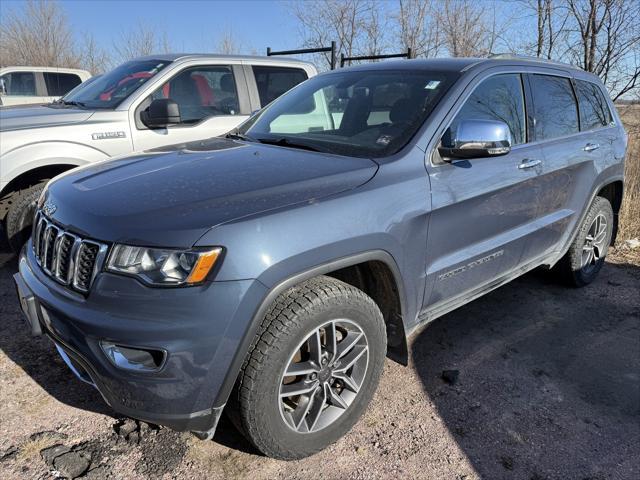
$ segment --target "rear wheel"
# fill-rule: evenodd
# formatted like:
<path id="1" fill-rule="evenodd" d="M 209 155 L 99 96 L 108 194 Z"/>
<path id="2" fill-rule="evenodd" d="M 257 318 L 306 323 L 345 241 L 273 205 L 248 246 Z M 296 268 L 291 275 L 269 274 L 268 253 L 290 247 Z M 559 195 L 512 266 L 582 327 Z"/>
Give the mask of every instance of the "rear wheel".
<path id="1" fill-rule="evenodd" d="M 574 241 L 569 250 L 559 263 L 559 268 L 567 282 L 571 285 L 578 287 L 586 286 L 593 281 L 602 267 L 611 241 L 614 222 L 614 215 L 611 205 L 608 200 L 602 197 L 596 197 L 593 202 Z"/>
<path id="2" fill-rule="evenodd" d="M 30 236 L 37 201 L 47 182 L 47 180 L 37 184 L 16 192 L 12 196 L 10 205 L 7 212 L 5 227 L 7 237 L 9 244 L 13 251 L 18 252 Z"/>
<path id="3" fill-rule="evenodd" d="M 232 417 L 251 442 L 262 452 L 271 457 L 289 460 L 311 455 L 337 440 L 353 426 L 369 403 L 375 391 L 382 371 L 386 349 L 385 325 L 381 312 L 371 298 L 358 289 L 330 277 L 318 277 L 290 289 L 277 299 L 266 314 L 258 336 L 243 366 L 231 403 Z"/>

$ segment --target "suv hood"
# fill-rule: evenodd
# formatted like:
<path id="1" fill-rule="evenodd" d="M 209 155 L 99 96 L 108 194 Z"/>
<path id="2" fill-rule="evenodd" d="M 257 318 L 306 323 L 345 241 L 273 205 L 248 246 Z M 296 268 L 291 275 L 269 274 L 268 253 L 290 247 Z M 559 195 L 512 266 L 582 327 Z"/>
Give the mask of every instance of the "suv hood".
<path id="1" fill-rule="evenodd" d="M 93 111 L 66 107 L 29 106 L 16 108 L 10 107 L 0 109 L 0 131 L 7 131 L 43 127 L 56 126 L 83 122 L 89 119 L 94 112 Z"/>
<path id="2" fill-rule="evenodd" d="M 63 226 L 80 234 L 97 240 L 147 246 L 190 247 L 211 227 L 242 217 L 324 197 L 357 187 L 371 179 L 377 170 L 377 164 L 369 159 L 346 157 L 273 146 L 217 138 L 201 142 L 173 146 L 171 151 L 155 150 L 138 155 L 99 163 L 69 171 L 50 183 L 42 200 L 55 207 L 52 219 Z"/>

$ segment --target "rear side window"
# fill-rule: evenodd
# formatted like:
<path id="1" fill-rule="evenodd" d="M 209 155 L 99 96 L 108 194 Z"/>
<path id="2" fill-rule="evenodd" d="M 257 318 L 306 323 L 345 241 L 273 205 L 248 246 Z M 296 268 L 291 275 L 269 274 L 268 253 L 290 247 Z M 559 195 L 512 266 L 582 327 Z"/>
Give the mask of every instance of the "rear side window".
<path id="1" fill-rule="evenodd" d="M 179 73 L 152 94 L 152 99 L 169 98 L 175 101 L 179 106 L 183 124 L 193 124 L 209 117 L 223 115 L 239 115 L 239 102 L 235 79 L 231 66 L 217 65 L 219 66 L 200 66 L 186 69 Z"/>
<path id="2" fill-rule="evenodd" d="M 609 125 L 612 120 L 608 104 L 601 90 L 596 84 L 586 81 L 576 80 L 576 91 L 579 105 L 581 130 L 590 130 L 600 128 Z"/>
<path id="3" fill-rule="evenodd" d="M 43 72 L 43 74 L 47 90 L 49 96 L 62 96 L 81 83 L 80 77 L 74 74 L 64 73 Z"/>
<path id="4" fill-rule="evenodd" d="M 2 89 L 6 95 L 25 96 L 36 96 L 36 89 L 35 76 L 33 72 L 11 72 L 0 77 L 0 82 L 2 85 Z"/>
<path id="5" fill-rule="evenodd" d="M 537 140 L 545 140 L 573 134 L 579 132 L 578 113 L 574 93 L 569 79 L 563 77 L 535 74 L 530 76 L 534 105 L 534 129 Z"/>
<path id="6" fill-rule="evenodd" d="M 308 79 L 307 73 L 302 69 L 271 66 L 263 66 L 255 65 L 252 67 L 258 90 L 261 106 L 265 106 L 295 86 Z"/>
<path id="7" fill-rule="evenodd" d="M 521 76 L 517 74 L 501 74 L 490 77 L 482 82 L 474 91 L 457 114 L 450 127 L 451 132 L 455 132 L 460 120 L 492 120 L 504 122 L 509 126 L 511 133 L 513 146 L 526 142 L 526 126 L 524 100 Z"/>

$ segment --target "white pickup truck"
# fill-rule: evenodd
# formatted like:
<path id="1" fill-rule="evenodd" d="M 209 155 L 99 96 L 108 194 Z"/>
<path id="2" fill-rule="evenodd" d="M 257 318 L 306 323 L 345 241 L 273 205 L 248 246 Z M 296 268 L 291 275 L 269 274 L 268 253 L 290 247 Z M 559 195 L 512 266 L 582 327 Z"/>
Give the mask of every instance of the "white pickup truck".
<path id="1" fill-rule="evenodd" d="M 265 57 L 203 55 L 158 55 L 140 58 L 123 64 L 111 71 L 78 87 L 56 102 L 43 106 L 0 109 L 0 217 L 11 246 L 18 249 L 28 236 L 33 214 L 33 206 L 46 182 L 55 176 L 74 167 L 129 153 L 221 135 L 236 127 L 253 112 L 261 108 L 291 88 L 317 73 L 314 65 L 296 60 Z"/>

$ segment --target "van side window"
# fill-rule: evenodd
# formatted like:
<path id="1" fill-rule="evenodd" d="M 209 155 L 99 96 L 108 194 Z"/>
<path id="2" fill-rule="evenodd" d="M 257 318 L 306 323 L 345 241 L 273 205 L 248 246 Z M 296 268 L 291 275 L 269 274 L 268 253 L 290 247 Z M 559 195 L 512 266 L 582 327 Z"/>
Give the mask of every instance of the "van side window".
<path id="1" fill-rule="evenodd" d="M 452 122 L 451 127 L 451 132 L 455 132 L 458 124 L 461 120 L 487 120 L 502 121 L 508 125 L 511 132 L 513 146 L 526 143 L 526 126 L 523 87 L 520 74 L 499 74 L 485 80 L 478 86 L 467 100 Z"/>
<path id="2" fill-rule="evenodd" d="M 612 119 L 608 104 L 601 90 L 596 84 L 586 81 L 576 80 L 576 91 L 579 105 L 581 130 L 583 131 L 595 129 L 607 126 L 611 123 Z"/>
<path id="3" fill-rule="evenodd" d="M 231 66 L 199 66 L 186 69 L 179 73 L 152 94 L 152 99 L 169 98 L 175 101 L 179 106 L 183 125 L 196 123 L 206 118 L 219 115 L 239 115 L 239 104 L 234 75 Z"/>
<path id="4" fill-rule="evenodd" d="M 568 78 L 546 75 L 535 74 L 530 76 L 534 106 L 534 128 L 536 140 L 545 140 L 573 134 L 579 132 L 577 106 L 570 80 Z"/>
<path id="5" fill-rule="evenodd" d="M 43 72 L 43 74 L 47 90 L 49 96 L 62 96 L 81 83 L 81 79 L 78 75 L 67 73 Z"/>
<path id="6" fill-rule="evenodd" d="M 271 66 L 266 66 L 254 65 L 252 68 L 255 78 L 261 105 L 263 107 L 283 94 L 308 78 L 307 74 L 303 69 Z"/>
<path id="7" fill-rule="evenodd" d="M 33 72 L 12 72 L 2 76 L 1 79 L 4 85 L 4 88 L 6 95 L 26 96 L 36 96 L 36 89 L 35 76 Z"/>

